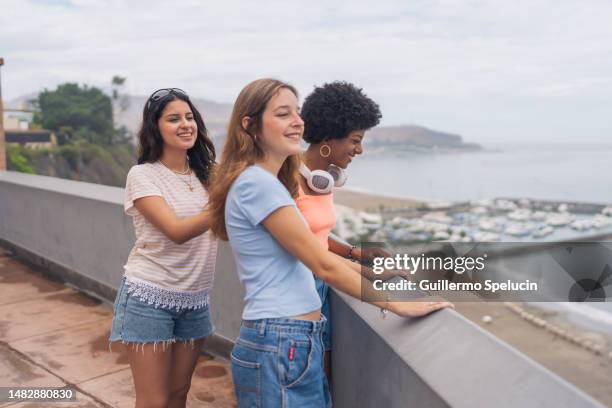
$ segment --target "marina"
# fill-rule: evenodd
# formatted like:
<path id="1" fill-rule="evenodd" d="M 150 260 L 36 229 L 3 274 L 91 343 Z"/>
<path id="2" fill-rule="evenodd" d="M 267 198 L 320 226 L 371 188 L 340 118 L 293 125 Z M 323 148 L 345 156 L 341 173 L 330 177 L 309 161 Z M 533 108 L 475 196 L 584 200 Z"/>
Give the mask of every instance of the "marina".
<path id="1" fill-rule="evenodd" d="M 358 211 L 344 206 L 337 206 L 338 220 L 335 233 L 342 238 L 352 243 L 363 241 L 385 242 L 391 244 L 403 244 L 419 242 L 445 241 L 454 242 L 552 242 L 572 240 L 583 240 L 612 234 L 612 207 L 601 204 L 593 204 L 500 198 L 496 199 L 456 203 L 425 202 L 415 208 L 384 210 L 377 212 Z"/>

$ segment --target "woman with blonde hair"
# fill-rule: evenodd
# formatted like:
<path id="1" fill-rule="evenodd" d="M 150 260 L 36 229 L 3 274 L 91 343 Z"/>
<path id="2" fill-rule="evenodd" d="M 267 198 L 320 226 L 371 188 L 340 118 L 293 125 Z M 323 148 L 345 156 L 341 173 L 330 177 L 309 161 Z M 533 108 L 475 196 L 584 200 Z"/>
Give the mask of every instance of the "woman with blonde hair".
<path id="1" fill-rule="evenodd" d="M 292 86 L 274 79 L 258 79 L 244 87 L 235 102 L 221 159 L 211 183 L 209 207 L 213 217 L 211 228 L 218 237 L 229 241 L 235 256 L 239 277 L 245 288 L 245 304 L 241 329 L 231 354 L 232 373 L 239 407 L 319 407 L 332 406 L 327 383 L 323 370 L 322 330 L 325 319 L 320 312 L 321 304 L 312 273 L 333 287 L 357 298 L 361 295 L 361 277 L 340 259 L 329 252 L 312 233 L 297 209 L 294 199 L 298 194 L 297 174 L 299 166 L 300 141 L 304 130 L 304 123 L 300 117 L 297 92 Z M 452 305 L 447 302 L 393 303 L 384 300 L 370 303 L 403 316 L 421 316 Z"/>

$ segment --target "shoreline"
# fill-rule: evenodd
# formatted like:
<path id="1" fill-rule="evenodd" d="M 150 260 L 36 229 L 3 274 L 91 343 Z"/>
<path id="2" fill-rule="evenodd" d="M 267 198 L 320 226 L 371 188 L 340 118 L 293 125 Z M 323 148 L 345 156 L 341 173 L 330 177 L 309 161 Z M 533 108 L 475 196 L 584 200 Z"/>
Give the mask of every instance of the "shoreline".
<path id="1" fill-rule="evenodd" d="M 359 204 L 359 199 L 363 198 L 377 205 L 381 204 L 388 208 L 415 208 L 425 206 L 428 204 L 445 203 L 460 204 L 469 203 L 471 200 L 453 200 L 431 199 L 419 197 L 408 197 L 372 192 L 366 189 L 357 187 L 343 187 L 334 189 L 333 193 L 337 204 L 343 205 L 359 209 L 364 206 Z M 586 201 L 571 199 L 550 199 L 536 198 L 499 196 L 497 197 L 490 197 L 491 200 L 496 199 L 508 200 L 521 199 L 527 199 L 533 202 L 538 202 L 556 204 L 564 203 L 570 205 L 579 206 L 583 206 L 587 205 L 604 207 L 612 205 L 612 202 Z"/>
<path id="2" fill-rule="evenodd" d="M 426 201 L 424 200 L 387 196 L 354 189 L 341 188 L 333 190 L 334 198 L 334 203 L 363 211 L 370 209 L 379 210 L 381 205 L 388 209 L 413 208 L 417 208 L 423 206 Z"/>

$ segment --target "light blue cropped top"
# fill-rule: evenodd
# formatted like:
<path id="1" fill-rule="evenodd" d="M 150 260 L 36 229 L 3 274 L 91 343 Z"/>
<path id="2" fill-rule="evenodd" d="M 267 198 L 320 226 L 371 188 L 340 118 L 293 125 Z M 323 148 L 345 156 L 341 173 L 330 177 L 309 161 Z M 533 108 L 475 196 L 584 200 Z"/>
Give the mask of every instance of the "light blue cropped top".
<path id="1" fill-rule="evenodd" d="M 276 240 L 261 223 L 265 218 L 280 207 L 291 206 L 299 213 L 295 202 L 283 184 L 273 174 L 259 166 L 253 165 L 244 170 L 230 188 L 226 201 L 225 214 L 226 228 L 235 259 L 240 280 L 245 288 L 245 305 L 242 317 L 246 320 L 298 316 L 321 308 L 321 302 L 316 289 L 312 272 L 282 246 Z"/>

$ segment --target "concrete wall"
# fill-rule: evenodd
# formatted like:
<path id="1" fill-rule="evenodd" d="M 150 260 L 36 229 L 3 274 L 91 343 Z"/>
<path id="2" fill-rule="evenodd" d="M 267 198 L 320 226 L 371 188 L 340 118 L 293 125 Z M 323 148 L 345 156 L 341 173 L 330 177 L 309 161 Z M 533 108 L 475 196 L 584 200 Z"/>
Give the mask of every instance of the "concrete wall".
<path id="1" fill-rule="evenodd" d="M 130 219 L 123 214 L 122 203 L 123 190 L 119 188 L 41 176 L 35 176 L 14 172 L 0 172 L 0 224 L 1 238 L 15 245 L 26 249 L 39 257 L 54 262 L 56 269 L 63 268 L 83 275 L 104 290 L 103 295 L 109 297 L 108 289 L 116 288 L 121 279 L 124 264 L 134 239 L 134 234 Z"/>
<path id="2" fill-rule="evenodd" d="M 448 407 L 588 407 L 601 405 L 563 380 L 471 323 L 453 311 L 445 310 L 423 319 L 403 319 L 393 316 L 381 319 L 377 309 L 341 294 L 332 293 L 334 404 L 338 407 Z M 71 282 L 78 287 L 111 300 L 123 272 L 123 265 L 134 241 L 131 219 L 123 214 L 122 203 L 123 189 L 47 177 L 0 171 L 0 243 L 10 246 L 27 260 L 43 267 L 46 272 Z M 243 291 L 236 276 L 233 258 L 227 244 L 221 244 L 219 251 L 211 308 L 217 332 L 213 345 L 226 353 L 239 329 Z"/>
<path id="3" fill-rule="evenodd" d="M 334 376 L 334 402 L 340 407 L 487 407 L 509 408 L 522 407 L 590 407 L 602 405 L 556 375 L 453 311 L 444 310 L 426 318 L 405 319 L 389 314 L 386 319 L 381 319 L 379 310 L 343 294 L 334 293 L 332 297 L 333 343 L 339 352 L 332 353 Z"/>
<path id="4" fill-rule="evenodd" d="M 123 213 L 123 189 L 114 187 L 43 176 L 36 176 L 14 172 L 0 172 L 0 238 L 19 251 L 26 252 L 31 261 L 49 269 L 53 275 L 68 281 L 78 287 L 111 301 L 123 274 L 123 268 L 135 239 L 131 218 Z M 234 339 L 238 333 L 242 308 L 243 291 L 235 271 L 233 258 L 228 243 L 221 243 L 218 255 L 214 289 L 211 298 L 213 316 L 218 335 L 224 340 Z"/>

